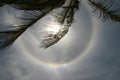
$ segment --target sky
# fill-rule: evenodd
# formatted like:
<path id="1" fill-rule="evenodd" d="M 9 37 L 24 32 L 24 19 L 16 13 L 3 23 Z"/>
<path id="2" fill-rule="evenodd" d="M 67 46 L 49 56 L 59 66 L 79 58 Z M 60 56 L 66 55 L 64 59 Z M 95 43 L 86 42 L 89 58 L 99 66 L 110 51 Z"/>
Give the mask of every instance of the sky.
<path id="1" fill-rule="evenodd" d="M 74 21 L 69 31 L 59 42 L 47 49 L 41 48 L 40 47 L 39 34 L 40 36 L 41 27 L 45 24 L 44 21 L 48 16 L 46 16 L 40 20 L 26 31 L 16 40 L 12 46 L 2 51 L 0 51 L 0 80 L 120 80 L 120 63 L 119 65 L 120 57 L 120 48 L 119 50 L 120 44 L 120 40 L 119 36 L 120 32 L 120 23 L 107 21 L 103 22 L 99 19 L 91 14 L 90 9 L 85 3 L 82 5 L 80 10 L 76 11 L 74 18 Z M 7 25 L 11 25 L 15 23 L 14 15 L 11 13 L 17 14 L 21 12 L 17 12 L 12 8 L 8 6 L 7 6 L 1 9 L 0 18 L 0 30 L 6 30 L 10 27 Z"/>

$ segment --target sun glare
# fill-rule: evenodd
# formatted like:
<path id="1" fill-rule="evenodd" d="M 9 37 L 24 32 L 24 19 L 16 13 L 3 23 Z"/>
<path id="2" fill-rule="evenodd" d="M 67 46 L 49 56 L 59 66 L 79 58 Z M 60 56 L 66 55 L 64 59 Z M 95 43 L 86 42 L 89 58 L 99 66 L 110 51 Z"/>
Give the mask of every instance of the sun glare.
<path id="1" fill-rule="evenodd" d="M 51 32 L 54 34 L 57 34 L 55 33 L 59 32 L 60 28 L 60 25 L 58 24 L 50 24 L 50 28 L 49 26 L 46 31 Z"/>

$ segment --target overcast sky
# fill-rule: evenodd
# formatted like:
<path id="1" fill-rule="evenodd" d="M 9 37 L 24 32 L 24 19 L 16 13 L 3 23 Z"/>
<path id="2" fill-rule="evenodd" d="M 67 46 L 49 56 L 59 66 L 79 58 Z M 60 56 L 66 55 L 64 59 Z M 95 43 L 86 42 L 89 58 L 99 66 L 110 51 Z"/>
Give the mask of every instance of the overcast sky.
<path id="1" fill-rule="evenodd" d="M 69 31 L 62 40 L 59 41 L 59 42 L 47 49 L 40 48 L 40 43 L 39 38 L 40 32 L 39 32 L 44 23 L 44 19 L 45 20 L 47 16 L 46 16 L 40 20 L 21 35 L 10 48 L 5 49 L 4 51 L 0 51 L 0 80 L 120 80 L 120 62 L 119 64 L 120 58 L 120 36 L 119 38 L 120 30 L 120 23 L 108 22 L 103 22 L 101 21 L 91 14 L 90 10 L 89 9 L 91 8 L 85 8 L 88 6 L 84 4 L 83 3 L 81 9 L 77 11 L 74 17 L 74 21 Z M 13 9 L 9 7 L 5 7 L 0 9 L 1 10 L 0 15 L 0 30 L 5 30 L 9 28 L 8 24 L 9 25 L 11 25 L 15 23 L 14 16 L 10 13 L 13 13 Z M 15 11 L 15 15 L 19 13 Z"/>

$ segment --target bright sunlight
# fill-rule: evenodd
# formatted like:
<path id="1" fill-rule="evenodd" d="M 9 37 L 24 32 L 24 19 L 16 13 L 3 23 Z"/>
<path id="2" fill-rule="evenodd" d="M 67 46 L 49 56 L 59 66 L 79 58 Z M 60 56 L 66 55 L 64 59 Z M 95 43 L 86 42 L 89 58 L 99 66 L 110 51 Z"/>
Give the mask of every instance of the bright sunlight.
<path id="1" fill-rule="evenodd" d="M 47 28 L 46 31 L 51 32 L 54 34 L 58 33 L 60 29 L 61 25 L 60 25 L 56 23 L 52 24 L 54 23 L 50 24 L 50 27 Z"/>

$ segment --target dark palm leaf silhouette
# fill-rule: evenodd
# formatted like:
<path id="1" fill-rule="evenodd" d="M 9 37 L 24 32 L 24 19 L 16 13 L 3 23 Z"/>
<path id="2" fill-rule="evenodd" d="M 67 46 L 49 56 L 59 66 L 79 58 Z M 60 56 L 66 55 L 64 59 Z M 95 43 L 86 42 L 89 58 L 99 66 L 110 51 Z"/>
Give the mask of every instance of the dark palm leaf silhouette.
<path id="1" fill-rule="evenodd" d="M 46 15 L 48 13 L 54 9 L 57 8 L 61 7 L 62 11 L 61 12 L 60 10 L 61 14 L 57 14 L 58 16 L 56 17 L 59 17 L 58 20 L 59 23 L 65 27 L 61 27 L 58 33 L 52 37 L 52 40 L 50 40 L 50 38 L 46 37 L 48 38 L 44 39 L 42 43 L 43 43 L 45 49 L 46 48 L 47 48 L 52 45 L 59 41 L 68 31 L 69 28 L 72 23 L 74 12 L 75 7 L 77 10 L 78 6 L 78 0 L 71 0 L 69 4 L 70 5 L 64 6 L 62 6 L 66 0 L 55 0 L 57 1 L 49 0 L 42 1 L 40 2 L 35 5 L 31 4 L 31 2 L 25 2 L 25 0 L 21 0 L 23 1 L 23 3 L 19 2 L 19 0 L 18 1 L 14 0 L 6 1 L 8 0 L 3 1 L 1 0 L 0 4 L 1 2 L 3 5 L 6 4 L 12 5 L 13 3 L 15 6 L 15 8 L 17 8 L 21 10 L 25 10 L 25 15 L 22 17 L 18 17 L 18 19 L 23 21 L 23 24 L 17 26 L 13 26 L 13 27 L 17 27 L 21 28 L 16 30 L 10 31 L 6 31 L 0 32 L 0 49 L 4 49 L 5 48 L 14 42 L 24 31 L 35 23 L 40 19 Z M 56 14 L 57 13 L 53 11 L 52 14 Z M 50 32 L 48 35 L 46 31 L 47 36 L 51 35 L 50 34 Z M 41 3 L 42 6 L 38 5 L 36 5 L 38 4 L 40 4 Z M 31 0 L 29 1 L 33 1 L 35 0 Z M 27 7 L 25 6 L 23 5 L 27 5 Z M 31 5 L 33 5 L 32 7 L 31 9 Z"/>
<path id="2" fill-rule="evenodd" d="M 117 6 L 115 5 L 115 1 L 109 0 L 102 0 L 98 1 L 92 0 L 88 0 L 90 4 L 94 9 L 93 13 L 99 14 L 98 18 L 101 18 L 103 21 L 110 20 L 118 22 L 120 22 L 120 9 L 119 5 Z"/>
<path id="3" fill-rule="evenodd" d="M 71 26 L 73 20 L 74 12 L 75 9 L 78 9 L 78 3 L 80 3 L 76 0 L 71 0 L 69 4 L 65 5 L 58 9 L 52 12 L 52 15 L 57 19 L 55 20 L 59 23 L 60 27 L 59 31 L 55 34 L 54 34 L 50 31 L 51 32 L 46 31 L 45 34 L 45 36 L 43 40 L 42 41 L 42 46 L 41 47 L 47 48 L 52 45 L 58 42 L 62 37 L 66 35 L 68 31 L 70 26 Z"/>
<path id="4" fill-rule="evenodd" d="M 54 7 L 53 5 L 49 6 L 49 9 L 48 7 L 44 9 L 36 10 L 37 9 L 33 10 L 25 10 L 25 16 L 21 17 L 18 17 L 18 19 L 23 21 L 24 23 L 20 25 L 16 26 L 12 26 L 14 27 L 18 27 L 21 28 L 13 31 L 4 31 L 0 32 L 0 49 L 4 49 L 5 48 L 16 40 L 24 31 L 35 23 L 40 19 L 46 15 L 48 13 L 54 9 L 58 7 L 61 7 L 59 6 L 63 4 L 63 2 L 63 0 L 62 1 L 61 3 L 58 3 L 54 4 Z M 9 4 L 11 4 L 10 2 Z M 52 2 L 51 4 L 53 4 Z"/>
<path id="5" fill-rule="evenodd" d="M 48 9 L 53 7 L 57 7 L 55 6 L 59 7 L 64 4 L 65 0 L 46 0 L 48 1 L 40 2 L 40 1 L 36 3 L 35 1 L 35 3 L 33 2 L 29 4 L 18 4 L 17 3 L 16 8 L 24 10 L 39 10 Z"/>
<path id="6" fill-rule="evenodd" d="M 5 48 L 11 44 L 24 32 L 24 31 L 28 28 L 24 27 L 22 28 L 21 28 L 17 30 L 12 31 L 8 31 L 0 32 L 0 49 L 4 49 Z"/>
<path id="7" fill-rule="evenodd" d="M 56 7 L 57 6 L 58 7 L 62 5 L 65 1 L 66 0 L 1 0 L 0 3 L 1 6 L 3 6 L 7 4 L 8 5 L 10 5 L 18 9 L 27 10 L 36 10 L 47 9 L 52 7 Z"/>

